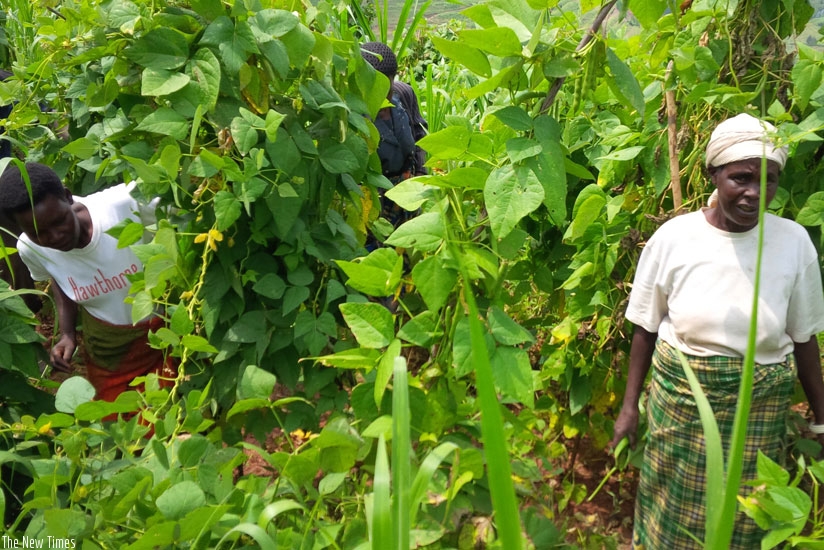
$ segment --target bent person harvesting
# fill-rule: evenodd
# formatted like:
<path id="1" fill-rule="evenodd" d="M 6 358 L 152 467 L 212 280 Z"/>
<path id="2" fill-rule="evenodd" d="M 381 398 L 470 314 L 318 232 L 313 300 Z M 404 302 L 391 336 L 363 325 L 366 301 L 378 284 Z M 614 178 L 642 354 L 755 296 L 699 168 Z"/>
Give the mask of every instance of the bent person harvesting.
<path id="1" fill-rule="evenodd" d="M 162 352 L 149 346 L 147 333 L 162 326 L 162 319 L 154 314 L 133 324 L 131 304 L 126 302 L 131 284 L 128 277 L 143 270 L 141 262 L 129 248 L 118 248 L 117 240 L 105 232 L 127 219 L 139 220 L 140 205 L 131 195 L 134 184 L 121 184 L 85 197 L 74 197 L 52 169 L 40 163 L 26 163 L 26 169 L 31 187 L 31 196 L 19 167 L 11 163 L 0 176 L 0 208 L 21 232 L 17 246 L 21 258 L 36 281 L 51 280 L 60 335 L 50 352 L 50 359 L 55 368 L 66 371 L 71 370 L 71 361 L 78 347 L 76 328 L 78 320 L 83 332 L 83 349 L 88 381 L 95 387 L 97 399 L 112 401 L 137 377 L 155 373 L 167 379 L 176 375 L 173 361 Z"/>

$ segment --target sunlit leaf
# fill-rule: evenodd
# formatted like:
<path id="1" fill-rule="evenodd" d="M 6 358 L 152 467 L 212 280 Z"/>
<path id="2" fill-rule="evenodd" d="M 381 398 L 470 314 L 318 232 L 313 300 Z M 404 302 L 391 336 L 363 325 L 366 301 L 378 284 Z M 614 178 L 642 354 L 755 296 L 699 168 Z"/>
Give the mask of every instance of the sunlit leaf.
<path id="1" fill-rule="evenodd" d="M 80 376 L 74 376 L 63 381 L 58 388 L 55 398 L 55 408 L 59 411 L 67 413 L 73 413 L 78 405 L 91 401 L 95 397 L 96 391 L 89 381 L 85 378 Z"/>
<path id="2" fill-rule="evenodd" d="M 283 36 L 294 29 L 299 23 L 298 17 L 290 11 L 279 9 L 264 9 L 257 12 L 251 19 L 252 30 L 260 41 L 266 41 Z"/>
<path id="3" fill-rule="evenodd" d="M 432 199 L 432 188 L 426 182 L 429 176 L 409 178 L 396 184 L 384 194 L 384 195 L 407 211 L 414 211 L 421 207 L 426 201 Z"/>
<path id="4" fill-rule="evenodd" d="M 240 216 L 241 212 L 241 203 L 231 192 L 223 190 L 215 194 L 214 203 L 215 216 L 217 220 L 217 226 L 219 231 L 224 231 L 233 225 Z"/>
<path id="5" fill-rule="evenodd" d="M 167 135 L 180 140 L 185 139 L 189 131 L 189 123 L 187 119 L 175 111 L 166 107 L 161 107 L 149 115 L 139 122 L 136 128 L 138 130 Z"/>
<path id="6" fill-rule="evenodd" d="M 471 131 L 464 126 L 450 126 L 444 129 L 426 136 L 419 140 L 417 144 L 430 154 L 430 159 L 440 159 L 447 160 L 456 159 L 465 153 L 469 146 L 471 135 Z"/>
<path id="7" fill-rule="evenodd" d="M 501 57 L 521 55 L 522 46 L 518 37 L 512 29 L 505 27 L 494 27 L 485 29 L 470 29 L 458 31 L 458 41 L 461 46 L 473 48 Z"/>
<path id="8" fill-rule="evenodd" d="M 205 338 L 197 335 L 188 334 L 181 337 L 181 343 L 184 348 L 197 352 L 218 353 L 219 350 L 208 342 Z"/>
<path id="9" fill-rule="evenodd" d="M 171 94 L 179 90 L 188 84 L 190 80 L 189 76 L 183 73 L 164 69 L 154 69 L 148 66 L 143 72 L 141 82 L 141 94 L 145 96 L 158 96 Z"/>
<path id="10" fill-rule="evenodd" d="M 534 386 L 532 376 L 532 371 L 527 352 L 523 349 L 503 346 L 497 348 L 490 359 L 493 378 L 497 387 L 509 403 L 513 401 L 522 403 L 530 408 L 534 407 Z"/>
<path id="11" fill-rule="evenodd" d="M 318 362 L 326 366 L 351 369 L 364 369 L 368 371 L 374 368 L 381 356 L 377 350 L 365 348 L 354 348 L 327 355 L 313 358 Z"/>
<path id="12" fill-rule="evenodd" d="M 642 117 L 645 112 L 645 99 L 639 83 L 629 67 L 613 52 L 611 48 L 607 48 L 607 63 L 614 80 L 615 88 L 626 105 L 634 108 Z"/>
<path id="13" fill-rule="evenodd" d="M 226 16 L 219 16 L 206 28 L 201 39 L 201 44 L 218 48 L 222 60 L 228 70 L 236 75 L 250 54 L 259 52 L 252 32 L 247 22 L 239 19 L 233 20 Z"/>
<path id="14" fill-rule="evenodd" d="M 510 105 L 498 110 L 494 111 L 494 116 L 500 119 L 505 124 L 515 130 L 520 131 L 530 131 L 533 127 L 533 119 L 523 108 Z"/>
<path id="15" fill-rule="evenodd" d="M 456 271 L 445 266 L 443 260 L 437 256 L 430 256 L 416 263 L 412 270 L 412 279 L 429 309 L 433 311 L 438 311 L 444 306 L 456 287 L 457 283 L 457 275 Z"/>
<path id="16" fill-rule="evenodd" d="M 484 189 L 484 199 L 488 210 L 491 228 L 496 238 L 503 238 L 507 236 L 522 218 L 531 213 L 541 205 L 544 197 L 543 188 L 532 171 L 524 167 L 516 168 L 511 165 L 507 165 L 490 173 Z"/>
<path id="17" fill-rule="evenodd" d="M 659 19 L 664 13 L 668 6 L 666 0 L 630 0 L 628 3 L 633 15 L 636 17 L 643 27 L 648 29 L 654 27 Z"/>
<path id="18" fill-rule="evenodd" d="M 492 74 L 490 63 L 486 55 L 478 49 L 461 43 L 449 40 L 434 35 L 430 37 L 433 44 L 445 57 L 454 61 L 464 66 L 471 71 L 483 77 L 490 77 Z"/>
<path id="19" fill-rule="evenodd" d="M 567 239 L 575 240 L 581 237 L 589 226 L 598 220 L 603 214 L 608 201 L 605 193 L 597 184 L 590 184 L 583 188 L 577 196 L 573 209 L 573 221 L 567 229 L 564 238 Z"/>
<path id="20" fill-rule="evenodd" d="M 535 338 L 530 332 L 516 322 L 499 307 L 494 306 L 489 309 L 488 319 L 491 332 L 496 341 L 505 345 L 515 345 L 534 342 Z"/>
<path id="21" fill-rule="evenodd" d="M 191 7 L 194 11 L 208 20 L 212 20 L 225 13 L 225 9 L 221 1 L 222 0 L 190 0 Z"/>
<path id="22" fill-rule="evenodd" d="M 517 164 L 529 158 L 537 156 L 543 152 L 541 145 L 536 141 L 532 139 L 523 137 L 516 137 L 507 141 L 506 145 L 508 157 L 513 164 Z"/>
<path id="23" fill-rule="evenodd" d="M 100 145 L 95 141 L 86 137 L 82 137 L 72 141 L 63 147 L 62 150 L 81 159 L 88 159 L 99 151 Z"/>
<path id="24" fill-rule="evenodd" d="M 809 196 L 803 207 L 799 211 L 795 219 L 799 224 L 807 226 L 815 226 L 824 225 L 824 192 L 816 192 Z"/>
<path id="25" fill-rule="evenodd" d="M 238 383 L 238 399 L 268 399 L 271 395 L 275 385 L 276 379 L 275 375 L 254 365 L 247 365 L 243 370 Z"/>
<path id="26" fill-rule="evenodd" d="M 812 96 L 820 86 L 822 82 L 822 71 L 820 63 L 802 59 L 797 62 L 793 67 L 792 71 L 793 89 L 793 95 L 798 106 L 802 111 L 806 108 Z"/>
<path id="27" fill-rule="evenodd" d="M 173 330 L 175 334 L 179 334 L 181 336 L 188 334 L 196 327 L 189 315 L 189 311 L 181 304 L 175 308 L 171 321 L 169 324 L 169 328 Z"/>
<path id="28" fill-rule="evenodd" d="M 299 24 L 293 29 L 281 38 L 288 54 L 291 65 L 297 67 L 303 67 L 311 53 L 316 41 L 314 34 L 307 27 Z"/>
<path id="29" fill-rule="evenodd" d="M 340 305 L 340 310 L 346 322 L 359 344 L 363 347 L 375 349 L 386 347 L 392 340 L 394 333 L 394 320 L 392 315 L 383 305 L 375 303 L 345 303 Z"/>
<path id="30" fill-rule="evenodd" d="M 158 27 L 150 31 L 137 40 L 132 46 L 124 51 L 125 56 L 141 66 L 158 70 L 165 69 L 169 70 L 179 68 L 184 65 L 189 56 L 189 46 L 184 34 L 175 29 L 166 27 Z"/>
<path id="31" fill-rule="evenodd" d="M 221 71 L 219 61 L 212 51 L 208 48 L 199 48 L 190 61 L 187 69 L 190 75 L 190 79 L 189 86 L 197 89 L 199 97 L 199 104 L 204 105 L 207 111 L 213 110 L 217 102 L 219 92 Z"/>
<path id="32" fill-rule="evenodd" d="M 188 513 L 206 503 L 205 494 L 198 484 L 192 481 L 184 480 L 169 486 L 157 499 L 155 503 L 161 513 L 168 519 L 179 519 Z"/>
<path id="33" fill-rule="evenodd" d="M 416 249 L 422 251 L 432 251 L 438 248 L 445 237 L 446 228 L 444 223 L 443 216 L 436 212 L 428 212 L 415 217 L 403 224 L 394 231 L 386 241 L 388 245 Z"/>
<path id="34" fill-rule="evenodd" d="M 398 337 L 405 341 L 421 347 L 429 347 L 439 335 L 438 328 L 439 317 L 436 312 L 427 310 L 412 318 L 405 322 L 398 332 Z"/>
<path id="35" fill-rule="evenodd" d="M 401 273 L 403 265 L 403 257 L 397 254 L 393 248 L 379 248 L 368 255 L 359 262 L 355 262 L 340 260 L 336 262 L 349 278 L 346 283 L 353 288 L 371 296 L 389 296 L 393 294 L 400 283 Z"/>
<path id="36" fill-rule="evenodd" d="M 509 84 L 510 80 L 521 76 L 524 62 L 522 59 L 517 62 L 499 71 L 489 78 L 482 81 L 465 92 L 467 99 L 475 99 Z"/>

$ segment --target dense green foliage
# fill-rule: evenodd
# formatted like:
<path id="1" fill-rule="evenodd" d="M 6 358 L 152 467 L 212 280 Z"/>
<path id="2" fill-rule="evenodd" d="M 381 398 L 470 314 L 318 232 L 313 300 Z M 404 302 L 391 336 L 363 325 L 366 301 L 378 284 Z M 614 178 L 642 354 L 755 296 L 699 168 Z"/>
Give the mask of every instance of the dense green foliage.
<path id="1" fill-rule="evenodd" d="M 494 0 L 465 8 L 464 19 L 407 39 L 402 62 L 421 98 L 431 133 L 420 144 L 429 154 L 431 174 L 400 183 L 386 195 L 417 216 L 396 230 L 378 216 L 377 189 L 388 186 L 375 153 L 379 134 L 369 120 L 383 103 L 389 83 L 360 58 L 357 44 L 368 9 L 351 11 L 346 3 L 287 0 L 69 0 L 47 7 L 17 0 L 6 11 L 5 52 L 14 76 L 0 86 L 0 101 L 18 101 L 5 127 L 23 157 L 50 163 L 79 195 L 135 178 L 144 197 L 159 196 L 166 210 L 144 245 L 138 223 L 118 228 L 122 245 L 132 245 L 146 267 L 133 283 L 136 318 L 162 305 L 169 322 L 153 336 L 153 344 L 178 358 L 182 374 L 173 393 L 149 381 L 146 394 L 130 392 L 113 404 L 90 401 L 82 379 L 63 383 L 53 410 L 34 410 L 24 378 L 37 379 L 38 337 L 18 295 L 3 295 L 0 361 L 20 397 L 5 396 L 0 457 L 9 490 L 0 502 L 12 535 L 82 539 L 84 548 L 205 547 L 256 544 L 264 548 L 366 548 L 390 537 L 402 548 L 397 526 L 411 525 L 412 545 L 451 548 L 489 542 L 543 548 L 564 544 L 564 528 L 555 515 L 587 495 L 554 461 L 568 453 L 563 441 L 586 437 L 602 448 L 609 439 L 628 346 L 622 313 L 640 244 L 673 209 L 664 96 L 670 90 L 678 101 L 677 147 L 687 206 L 699 205 L 710 192 L 700 170 L 703 145 L 717 119 L 744 109 L 782 123 L 782 136 L 794 149 L 774 209 L 803 223 L 821 244 L 824 206 L 818 133 L 824 126 L 823 53 L 813 45 L 792 42 L 813 14 L 807 1 L 696 1 L 684 12 L 666 0 L 636 0 L 616 7 L 587 44 L 579 47 L 601 4 L 597 2 Z M 244 449 L 254 449 L 275 474 L 275 480 L 243 473 Z M 155 428 L 151 440 L 137 418 L 101 424 L 107 413 L 136 411 Z M 388 245 L 368 254 L 362 244 L 370 231 Z M 592 535 L 584 544 L 607 548 L 617 541 Z M 399 373 L 398 364 L 408 364 L 407 381 Z M 494 508 L 497 533 L 488 524 Z"/>

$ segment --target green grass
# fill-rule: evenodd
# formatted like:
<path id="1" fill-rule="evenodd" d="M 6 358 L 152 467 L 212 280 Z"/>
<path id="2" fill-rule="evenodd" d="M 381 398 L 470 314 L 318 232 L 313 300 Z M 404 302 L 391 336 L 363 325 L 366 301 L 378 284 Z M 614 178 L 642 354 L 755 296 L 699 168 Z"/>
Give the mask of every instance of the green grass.
<path id="1" fill-rule="evenodd" d="M 448 0 L 433 0 L 426 14 L 426 19 L 429 24 L 435 25 L 446 22 L 455 18 L 460 17 L 460 12 L 464 9 L 480 2 L 482 0 L 463 0 L 459 3 L 452 2 Z M 404 0 L 388 0 L 388 19 L 390 23 L 397 21 L 404 4 Z M 424 1 L 419 1 L 418 4 L 422 5 Z"/>

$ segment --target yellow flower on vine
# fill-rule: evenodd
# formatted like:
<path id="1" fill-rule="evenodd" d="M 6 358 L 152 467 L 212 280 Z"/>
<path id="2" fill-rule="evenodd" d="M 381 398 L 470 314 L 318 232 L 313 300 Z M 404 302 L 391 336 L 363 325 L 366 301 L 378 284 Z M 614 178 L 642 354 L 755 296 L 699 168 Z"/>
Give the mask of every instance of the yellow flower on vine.
<path id="1" fill-rule="evenodd" d="M 208 233 L 202 233 L 197 235 L 194 240 L 195 243 L 201 243 L 205 241 L 212 250 L 216 252 L 217 250 L 217 244 L 215 244 L 224 240 L 223 234 L 219 231 L 213 228 L 208 231 Z"/>

